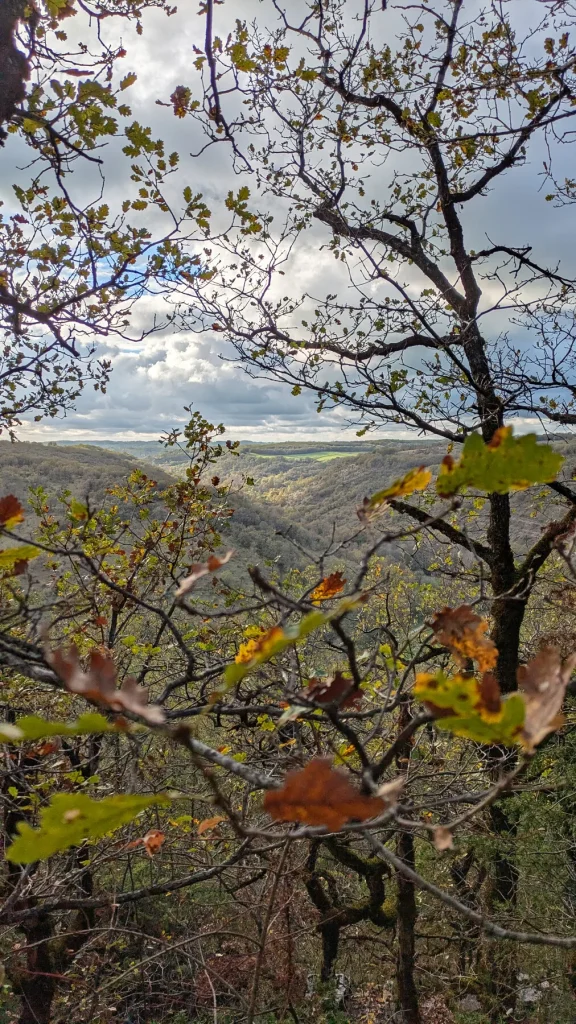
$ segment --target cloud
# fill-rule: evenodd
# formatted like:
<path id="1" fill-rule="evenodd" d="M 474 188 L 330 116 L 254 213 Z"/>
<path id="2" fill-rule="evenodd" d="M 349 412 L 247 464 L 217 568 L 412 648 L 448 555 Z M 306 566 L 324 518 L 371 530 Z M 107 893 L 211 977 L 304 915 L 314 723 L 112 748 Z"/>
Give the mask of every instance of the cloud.
<path id="1" fill-rule="evenodd" d="M 303 438 L 325 436 L 338 437 L 344 429 L 348 436 L 356 436 L 340 413 L 319 415 L 315 411 L 312 397 L 304 393 L 297 398 L 281 385 L 249 378 L 240 367 L 220 359 L 223 343 L 216 335 L 199 340 L 194 336 L 176 335 L 153 339 L 130 350 L 116 345 L 102 355 L 111 357 L 115 368 L 105 396 L 87 389 L 77 403 L 77 411 L 55 421 L 28 425 L 21 433 L 22 439 L 50 440 L 61 437 L 98 438 L 116 438 L 136 435 L 152 439 L 187 420 L 184 406 L 191 405 L 214 423 L 223 421 L 229 432 L 236 437 L 275 437 L 285 434 L 287 438 L 297 434 Z"/>

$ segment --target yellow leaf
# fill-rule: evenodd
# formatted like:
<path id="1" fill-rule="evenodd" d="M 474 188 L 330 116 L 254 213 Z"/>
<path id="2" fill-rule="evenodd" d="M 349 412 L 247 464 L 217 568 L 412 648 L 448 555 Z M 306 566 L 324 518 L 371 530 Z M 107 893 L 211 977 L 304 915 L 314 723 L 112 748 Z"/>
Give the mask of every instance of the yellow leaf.
<path id="1" fill-rule="evenodd" d="M 389 487 L 377 492 L 369 498 L 364 499 L 362 507 L 357 511 L 360 518 L 368 517 L 392 500 L 396 498 L 408 496 L 417 491 L 425 490 L 432 478 L 431 472 L 424 466 L 420 466 L 409 471 L 402 477 L 393 482 Z"/>
<path id="2" fill-rule="evenodd" d="M 37 557 L 40 553 L 39 549 L 29 544 L 13 547 L 8 549 L 0 550 L 0 569 L 7 569 L 12 568 L 17 562 L 25 562 Z"/>

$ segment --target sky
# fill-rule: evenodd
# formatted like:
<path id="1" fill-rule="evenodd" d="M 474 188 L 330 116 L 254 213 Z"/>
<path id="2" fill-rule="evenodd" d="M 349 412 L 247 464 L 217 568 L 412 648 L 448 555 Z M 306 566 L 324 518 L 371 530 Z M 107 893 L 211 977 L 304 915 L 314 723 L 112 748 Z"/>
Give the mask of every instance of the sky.
<path id="1" fill-rule="evenodd" d="M 214 331 L 201 334 L 162 330 L 140 344 L 110 339 L 98 345 L 98 355 L 112 360 L 113 374 L 106 396 L 87 388 L 74 410 L 59 420 L 25 424 L 19 434 L 23 440 L 153 439 L 185 420 L 184 406 L 191 404 L 214 423 L 224 422 L 230 437 L 260 440 L 354 440 L 357 427 L 348 424 L 345 412 L 338 410 L 318 415 L 311 395 L 304 393 L 295 398 L 288 387 L 269 381 L 255 381 L 230 359 L 232 352 Z M 178 14 L 169 19 L 156 11 L 144 12 L 142 37 L 131 30 L 123 32 L 122 44 L 128 52 L 121 73 L 136 70 L 139 79 L 126 95 L 135 118 L 165 140 L 167 152 L 176 147 L 182 155 L 182 168 L 194 192 L 203 192 L 209 205 L 217 206 L 230 188 L 239 187 L 219 147 L 207 151 L 200 159 L 188 155 L 199 147 L 201 135 L 190 119 L 179 122 L 168 108 L 157 106 L 180 84 L 194 85 L 193 45 L 201 45 L 205 21 L 197 15 L 198 3 L 180 0 Z M 481 222 L 468 225 L 483 247 L 487 234 L 505 234 L 507 243 L 535 243 L 539 258 L 572 254 L 574 233 L 571 216 L 552 217 L 541 191 L 542 153 L 536 153 L 523 170 L 503 180 L 497 191 L 490 194 L 481 208 Z M 306 289 L 317 296 L 346 289 L 349 281 L 336 269 L 333 256 L 319 251 L 315 236 L 299 248 L 297 264 L 290 269 L 290 288 L 296 292 Z M 106 153 L 107 196 L 113 204 L 125 195 L 124 163 L 114 142 Z M 271 5 L 252 0 L 226 0 L 227 17 L 252 17 Z M 2 154 L 0 192 L 6 196 L 20 156 L 6 147 Z M 162 310 L 161 300 L 145 299 L 136 311 L 136 326 Z M 75 173 L 75 186 L 85 195 L 98 187 L 88 168 Z M 406 427 L 379 429 L 379 436 L 410 437 Z M 515 0 L 527 12 L 533 0 Z M 525 420 L 519 429 L 531 429 L 533 421 Z M 108 32 L 119 35 L 111 20 Z"/>

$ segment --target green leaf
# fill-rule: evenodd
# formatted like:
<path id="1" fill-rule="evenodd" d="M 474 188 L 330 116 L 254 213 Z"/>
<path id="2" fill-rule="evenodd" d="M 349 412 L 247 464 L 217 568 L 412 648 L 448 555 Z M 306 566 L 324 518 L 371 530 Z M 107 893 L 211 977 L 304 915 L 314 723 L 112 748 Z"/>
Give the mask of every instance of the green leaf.
<path id="1" fill-rule="evenodd" d="M 120 83 L 120 89 L 123 91 L 128 88 L 132 85 L 137 81 L 137 73 L 131 72 L 122 79 Z"/>
<path id="2" fill-rule="evenodd" d="M 61 11 L 64 11 L 68 5 L 68 0 L 46 0 L 46 6 L 49 14 L 54 17 L 57 17 Z"/>
<path id="3" fill-rule="evenodd" d="M 34 741 L 52 736 L 76 736 L 97 734 L 118 731 L 117 727 L 100 714 L 95 712 L 89 712 L 80 716 L 76 722 L 68 723 L 63 722 L 49 721 L 35 715 L 26 716 L 16 720 L 15 724 L 0 723 L 0 742 L 20 742 L 28 740 Z"/>
<path id="4" fill-rule="evenodd" d="M 77 520 L 86 520 L 88 517 L 88 509 L 84 504 L 73 498 L 69 507 L 70 515 Z"/>
<path id="5" fill-rule="evenodd" d="M 414 691 L 415 697 L 426 705 L 434 713 L 436 726 L 459 736 L 483 743 L 496 743 L 512 746 L 519 742 L 519 735 L 525 719 L 526 705 L 521 693 L 513 693 L 496 703 L 497 710 L 492 710 L 483 695 L 482 686 L 474 677 L 464 675 L 446 676 L 441 670 L 433 674 L 417 673 Z"/>
<path id="6" fill-rule="evenodd" d="M 40 827 L 35 829 L 23 821 L 18 824 L 19 835 L 7 849 L 6 859 L 17 864 L 25 864 L 47 859 L 54 854 L 79 845 L 86 839 L 94 840 L 114 831 L 131 821 L 147 808 L 158 805 L 165 805 L 171 801 L 168 796 L 150 794 L 142 795 L 122 794 L 95 801 L 84 793 L 62 794 L 54 795 L 49 805 L 42 810 L 40 816 Z"/>
<path id="7" fill-rule="evenodd" d="M 498 719 L 494 721 L 488 721 L 479 715 L 446 717 L 436 720 L 435 724 L 438 728 L 447 730 L 455 735 L 473 740 L 480 743 L 491 744 L 516 745 L 519 741 L 519 733 L 525 719 L 525 704 L 521 694 L 512 694 L 502 701 L 502 710 Z"/>
<path id="8" fill-rule="evenodd" d="M 37 557 L 41 553 L 39 549 L 30 544 L 26 544 L 0 550 L 0 570 L 12 568 L 17 562 L 30 560 Z"/>
<path id="9" fill-rule="evenodd" d="M 466 439 L 461 457 L 457 463 L 449 454 L 442 462 L 436 484 L 437 492 L 442 496 L 450 496 L 465 488 L 471 487 L 489 493 L 503 493 L 525 489 L 534 484 L 546 483 L 555 479 L 564 461 L 562 456 L 546 444 L 538 444 L 536 435 L 531 434 L 513 438 L 511 426 L 498 429 L 490 443 L 486 445 L 479 434 L 472 434 Z"/>

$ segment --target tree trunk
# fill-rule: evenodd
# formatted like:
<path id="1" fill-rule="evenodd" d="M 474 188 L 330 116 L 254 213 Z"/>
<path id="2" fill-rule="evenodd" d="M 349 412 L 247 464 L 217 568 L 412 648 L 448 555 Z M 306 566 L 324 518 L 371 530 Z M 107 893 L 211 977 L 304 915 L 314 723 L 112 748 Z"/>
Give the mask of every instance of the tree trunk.
<path id="1" fill-rule="evenodd" d="M 417 910 L 414 884 L 398 871 L 397 876 L 398 902 L 398 949 L 396 973 L 398 996 L 405 1024 L 421 1024 L 418 997 L 414 976 L 415 958 L 415 927 L 417 916 Z M 403 832 L 398 835 L 397 848 L 398 855 L 411 868 L 415 868 L 414 842 L 413 835 L 407 832 Z"/>
<path id="2" fill-rule="evenodd" d="M 490 1019 L 492 1024 L 496 1024 L 514 1011 L 517 1000 L 517 948 L 515 944 L 490 941 L 486 955 L 487 987 L 490 998 Z M 492 877 L 488 895 L 487 917 L 498 916 L 498 912 L 511 912 L 516 906 L 518 886 L 518 871 L 512 859 L 506 852 L 498 851 L 494 857 L 492 864 Z M 514 839 L 516 832 L 516 826 L 500 806 L 494 805 L 490 808 L 489 819 L 493 832 L 500 838 Z"/>
<path id="3" fill-rule="evenodd" d="M 24 17 L 27 5 L 24 0 L 3 0 L 0 4 L 0 125 L 8 120 L 12 115 L 17 105 L 25 98 L 26 92 L 25 83 L 28 79 L 30 73 L 28 63 L 24 55 L 17 48 L 14 41 L 14 34 L 19 19 Z M 0 127 L 0 146 L 6 138 L 6 131 Z"/>
<path id="4" fill-rule="evenodd" d="M 48 916 L 40 913 L 32 925 L 26 927 L 25 934 L 27 943 L 30 947 L 27 956 L 27 967 L 19 973 L 18 993 L 21 1001 L 21 1011 L 18 1024 L 50 1024 L 52 1005 L 56 987 L 56 980 L 50 954 L 49 943 L 52 938 L 52 925 Z"/>

